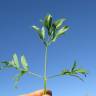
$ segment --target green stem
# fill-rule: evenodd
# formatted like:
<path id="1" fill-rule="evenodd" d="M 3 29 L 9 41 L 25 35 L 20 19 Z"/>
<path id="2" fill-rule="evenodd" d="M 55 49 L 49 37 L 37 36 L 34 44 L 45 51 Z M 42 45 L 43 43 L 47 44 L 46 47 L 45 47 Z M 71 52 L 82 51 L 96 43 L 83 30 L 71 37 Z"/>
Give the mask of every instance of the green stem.
<path id="1" fill-rule="evenodd" d="M 44 94 L 46 94 L 46 90 L 47 80 L 47 73 L 46 75 L 47 67 L 47 57 L 48 49 L 47 51 L 48 47 L 47 45 L 45 48 L 45 58 L 44 71 Z"/>
<path id="2" fill-rule="evenodd" d="M 34 76 L 42 79 L 42 76 L 36 73 L 31 72 L 29 71 L 28 73 Z"/>
<path id="3" fill-rule="evenodd" d="M 48 79 L 52 79 L 62 75 L 58 74 L 57 75 L 53 75 L 48 77 Z"/>

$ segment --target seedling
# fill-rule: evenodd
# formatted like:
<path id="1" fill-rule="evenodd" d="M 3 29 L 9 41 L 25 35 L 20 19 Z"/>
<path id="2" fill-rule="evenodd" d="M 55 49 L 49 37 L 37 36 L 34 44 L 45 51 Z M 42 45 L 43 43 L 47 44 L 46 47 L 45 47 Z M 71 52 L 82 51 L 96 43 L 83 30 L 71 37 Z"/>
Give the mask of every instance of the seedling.
<path id="1" fill-rule="evenodd" d="M 65 68 L 57 74 L 50 76 L 47 77 L 46 72 L 47 74 L 47 59 L 48 59 L 47 55 L 48 51 L 48 47 L 63 35 L 65 34 L 65 32 L 69 30 L 69 26 L 63 25 L 63 22 L 67 19 L 63 18 L 59 19 L 55 21 L 53 19 L 51 15 L 50 14 L 46 16 L 45 16 L 44 20 L 42 20 L 40 21 L 42 25 L 42 28 L 40 28 L 34 25 L 34 26 L 31 27 L 36 31 L 39 36 L 40 40 L 43 42 L 45 49 L 45 57 L 44 72 L 44 76 L 42 76 L 38 74 L 31 71 L 30 72 L 30 67 L 29 67 L 26 59 L 24 55 L 21 56 L 21 60 L 19 63 L 18 57 L 16 53 L 14 55 L 13 53 L 12 60 L 8 61 L 5 61 L 1 62 L 0 67 L 1 70 L 7 68 L 14 68 L 19 71 L 21 72 L 15 77 L 17 78 L 15 78 L 17 82 L 18 82 L 23 75 L 27 73 L 42 79 L 44 83 L 44 94 L 46 94 L 47 80 L 50 79 L 61 76 L 65 76 L 65 75 L 69 76 L 73 76 L 78 78 L 79 79 L 83 81 L 83 78 L 82 80 L 81 75 L 84 75 L 86 77 L 87 72 L 86 71 L 86 70 L 79 68 L 77 68 L 77 64 L 75 60 L 74 63 L 71 69 L 69 70 Z"/>

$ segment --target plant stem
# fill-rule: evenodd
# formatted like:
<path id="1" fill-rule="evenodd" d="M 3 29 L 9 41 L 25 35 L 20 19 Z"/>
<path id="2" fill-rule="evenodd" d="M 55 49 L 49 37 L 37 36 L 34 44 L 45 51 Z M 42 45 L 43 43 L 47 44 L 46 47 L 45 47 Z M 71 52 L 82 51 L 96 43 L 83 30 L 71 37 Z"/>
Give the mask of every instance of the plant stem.
<path id="1" fill-rule="evenodd" d="M 46 90 L 47 80 L 47 73 L 46 75 L 47 69 L 47 57 L 48 49 L 47 51 L 48 47 L 47 45 L 45 48 L 45 58 L 44 71 L 44 94 L 46 94 Z"/>
<path id="2" fill-rule="evenodd" d="M 48 77 L 48 79 L 52 79 L 62 75 L 58 74 L 57 75 L 53 75 Z"/>
<path id="3" fill-rule="evenodd" d="M 34 76 L 42 79 L 42 76 L 36 73 L 31 72 L 29 71 L 28 73 Z"/>

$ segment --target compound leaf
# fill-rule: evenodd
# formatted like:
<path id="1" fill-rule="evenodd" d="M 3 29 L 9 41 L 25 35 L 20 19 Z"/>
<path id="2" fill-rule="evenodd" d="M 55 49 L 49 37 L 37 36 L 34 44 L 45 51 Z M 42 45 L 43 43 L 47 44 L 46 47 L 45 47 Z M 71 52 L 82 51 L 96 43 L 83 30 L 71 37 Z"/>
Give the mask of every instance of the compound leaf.
<path id="1" fill-rule="evenodd" d="M 61 71 L 60 75 L 65 75 L 77 77 L 79 79 L 83 81 L 83 80 L 80 76 L 80 75 L 84 75 L 86 78 L 86 74 L 87 74 L 89 73 L 85 70 L 80 68 L 76 68 L 77 66 L 76 61 L 75 61 L 71 69 L 72 70 L 63 69 L 65 70 Z"/>

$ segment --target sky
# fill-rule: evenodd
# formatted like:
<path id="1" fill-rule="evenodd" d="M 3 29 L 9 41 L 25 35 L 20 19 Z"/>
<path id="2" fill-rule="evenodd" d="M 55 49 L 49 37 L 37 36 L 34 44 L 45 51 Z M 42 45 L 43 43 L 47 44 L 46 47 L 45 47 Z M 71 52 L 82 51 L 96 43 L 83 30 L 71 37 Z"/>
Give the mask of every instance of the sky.
<path id="1" fill-rule="evenodd" d="M 53 79 L 48 81 L 47 84 L 47 88 L 53 91 L 53 96 L 96 96 L 96 63 L 96 9 L 96 0 L 0 0 L 0 61 L 7 60 L 11 60 L 12 56 L 12 54 L 17 53 L 19 57 L 23 54 L 26 56 L 29 65 L 32 71 L 40 74 L 43 75 L 44 70 L 44 55 L 45 49 L 43 44 L 40 40 L 37 34 L 31 27 L 33 25 L 41 26 L 39 21 L 42 19 L 49 13 L 53 16 L 54 20 L 64 17 L 64 18 L 68 18 L 64 24 L 70 26 L 70 30 L 66 32 L 66 34 L 60 38 L 48 48 L 48 57 L 47 72 L 47 76 L 59 73 L 59 72 L 65 68 L 71 69 L 70 68 L 75 60 L 77 61 L 78 65 L 78 67 L 86 69 L 89 73 L 87 77 L 85 79 L 83 76 L 84 82 L 82 82 L 76 78 L 72 77 L 62 77 Z M 43 82 L 42 80 L 32 76 L 28 75 L 27 74 L 23 76 L 18 85 L 20 87 L 17 89 L 14 88 L 14 81 L 13 77 L 17 74 L 20 73 L 14 69 L 6 69 L 8 70 L 1 71 L 0 74 L 0 94 L 3 96 L 17 96 L 21 94 L 29 93 L 43 88 Z"/>

